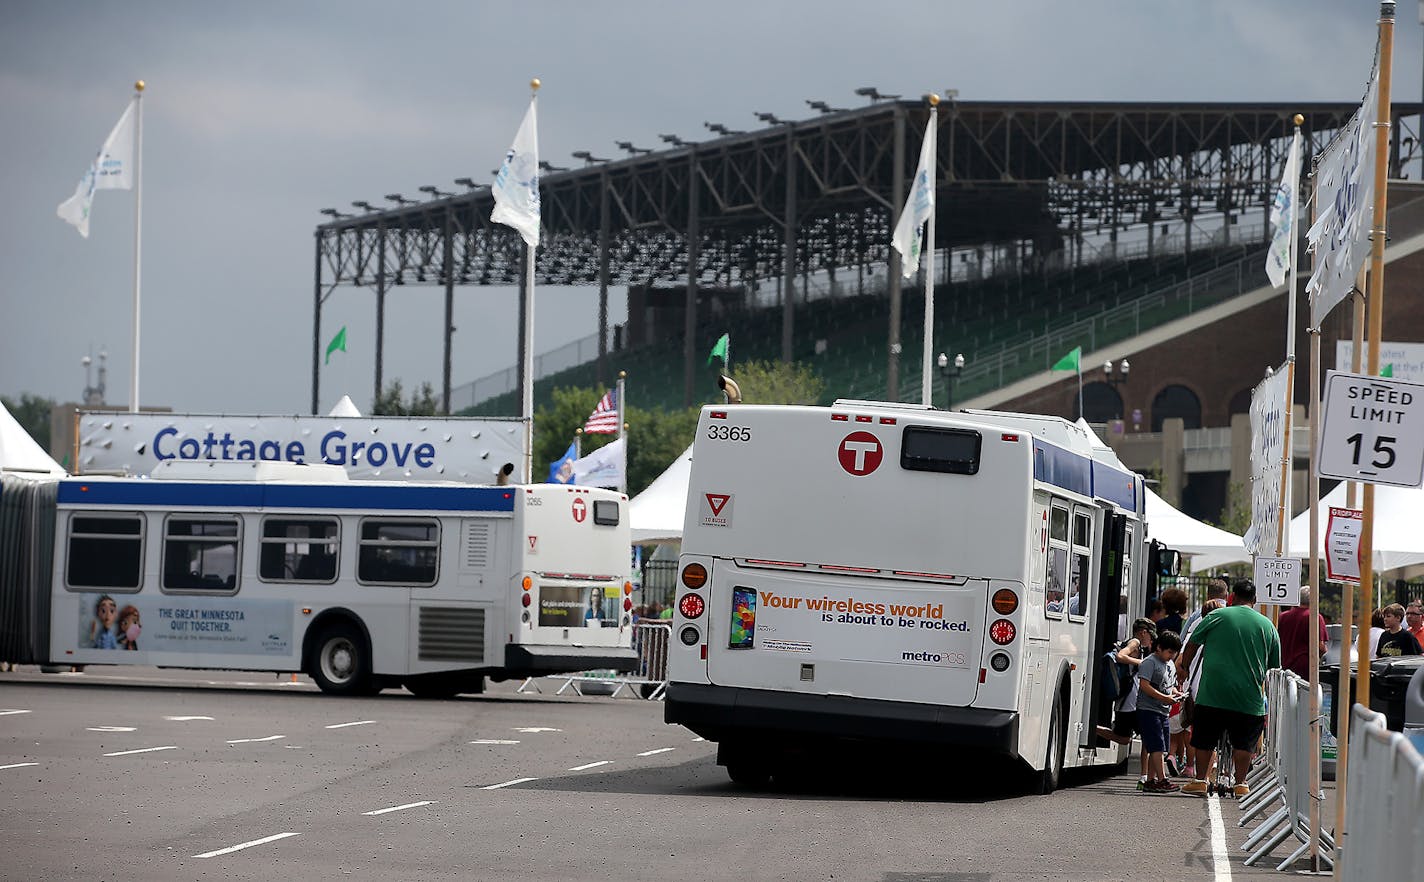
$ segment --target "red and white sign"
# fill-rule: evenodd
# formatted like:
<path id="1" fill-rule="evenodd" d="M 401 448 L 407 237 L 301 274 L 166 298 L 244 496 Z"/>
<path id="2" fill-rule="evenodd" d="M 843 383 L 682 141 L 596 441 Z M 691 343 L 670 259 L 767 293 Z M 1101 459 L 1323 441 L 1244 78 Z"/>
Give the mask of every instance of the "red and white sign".
<path id="1" fill-rule="evenodd" d="M 701 493 L 699 504 L 699 522 L 701 526 L 720 527 L 732 527 L 733 494 L 709 493 Z"/>
<path id="2" fill-rule="evenodd" d="M 587 515 L 587 505 L 583 498 L 575 498 L 572 503 L 572 514 L 573 518 L 576 523 L 583 523 Z"/>
<path id="3" fill-rule="evenodd" d="M 532 535 L 527 537 L 528 545 L 528 550 L 530 554 L 537 553 L 537 548 L 538 536 Z"/>
<path id="4" fill-rule="evenodd" d="M 1361 566 L 1359 558 L 1361 533 L 1363 524 L 1363 511 L 1345 508 L 1330 507 L 1327 527 L 1326 548 L 1327 578 L 1332 581 L 1359 583 Z"/>
<path id="5" fill-rule="evenodd" d="M 875 435 L 864 431 L 856 431 L 846 436 L 840 443 L 838 450 L 838 459 L 842 468 L 851 475 L 858 476 L 868 475 L 876 470 L 883 460 L 884 450 L 882 445 Z"/>

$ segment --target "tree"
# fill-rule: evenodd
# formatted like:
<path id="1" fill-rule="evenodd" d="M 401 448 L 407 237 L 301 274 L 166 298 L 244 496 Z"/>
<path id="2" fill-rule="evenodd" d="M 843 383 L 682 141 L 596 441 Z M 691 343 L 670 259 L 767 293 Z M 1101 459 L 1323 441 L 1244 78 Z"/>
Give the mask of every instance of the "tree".
<path id="1" fill-rule="evenodd" d="M 43 450 L 49 452 L 51 439 L 50 421 L 54 400 L 24 393 L 18 401 L 0 395 L 0 401 L 20 425 Z"/>
<path id="2" fill-rule="evenodd" d="M 742 393 L 744 403 L 755 404 L 804 405 L 817 404 L 826 384 L 810 367 L 804 364 L 775 361 L 748 361 L 735 366 L 731 376 L 738 384 Z"/>
<path id="3" fill-rule="evenodd" d="M 409 400 L 405 400 L 401 381 L 397 378 L 383 391 L 373 404 L 371 411 L 373 415 L 412 416 L 433 416 L 439 412 L 432 385 L 428 382 L 423 383 L 419 388 L 411 393 Z"/>

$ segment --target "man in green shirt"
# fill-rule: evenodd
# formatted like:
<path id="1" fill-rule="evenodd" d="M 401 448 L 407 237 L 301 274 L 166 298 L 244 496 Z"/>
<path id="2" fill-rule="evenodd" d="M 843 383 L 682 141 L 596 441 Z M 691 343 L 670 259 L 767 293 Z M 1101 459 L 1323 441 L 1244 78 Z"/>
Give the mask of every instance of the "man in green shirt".
<path id="1" fill-rule="evenodd" d="M 1267 618 L 1255 610 L 1256 588 L 1250 579 L 1240 579 L 1232 587 L 1231 606 L 1211 612 L 1197 624 L 1178 662 L 1180 670 L 1188 668 L 1199 649 L 1210 648 L 1203 656 L 1201 678 L 1193 714 L 1191 745 L 1196 753 L 1196 779 L 1184 785 L 1180 792 L 1204 796 L 1208 793 L 1206 779 L 1214 751 L 1224 731 L 1232 743 L 1235 772 L 1235 795 L 1239 798 L 1250 794 L 1245 782 L 1255 746 L 1264 727 L 1266 710 L 1264 688 L 1266 672 L 1281 665 L 1280 636 Z"/>

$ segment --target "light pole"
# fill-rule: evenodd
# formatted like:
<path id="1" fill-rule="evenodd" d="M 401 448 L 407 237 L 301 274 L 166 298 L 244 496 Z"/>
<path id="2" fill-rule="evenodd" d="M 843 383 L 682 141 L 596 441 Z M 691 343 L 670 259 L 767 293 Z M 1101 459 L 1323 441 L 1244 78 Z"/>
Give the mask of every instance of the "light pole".
<path id="1" fill-rule="evenodd" d="M 945 353 L 941 352 L 937 357 L 936 361 L 942 376 L 944 377 L 946 389 L 946 410 L 952 409 L 953 391 L 954 384 L 960 376 L 965 365 L 965 358 L 962 353 L 956 354 L 951 365 L 951 361 Z"/>
<path id="2" fill-rule="evenodd" d="M 1110 360 L 1106 361 L 1103 366 L 1104 375 L 1103 380 L 1112 389 L 1127 383 L 1131 366 L 1129 361 L 1125 358 L 1117 364 L 1117 376 L 1114 375 L 1114 363 Z M 1114 418 L 1121 418 L 1122 414 L 1120 411 L 1114 414 Z M 1119 393 L 1119 402 L 1121 405 L 1121 393 Z M 1085 418 L 1085 414 L 1079 415 Z"/>

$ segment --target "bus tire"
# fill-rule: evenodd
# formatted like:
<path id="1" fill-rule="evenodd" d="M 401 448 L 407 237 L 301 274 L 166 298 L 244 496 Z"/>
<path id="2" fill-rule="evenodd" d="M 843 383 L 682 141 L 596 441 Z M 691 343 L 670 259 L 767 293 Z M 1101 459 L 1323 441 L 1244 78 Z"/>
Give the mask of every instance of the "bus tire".
<path id="1" fill-rule="evenodd" d="M 348 696 L 372 694 L 372 683 L 370 654 L 364 636 L 356 626 L 348 622 L 338 621 L 325 627 L 314 642 L 308 673 L 324 693 Z"/>
<path id="2" fill-rule="evenodd" d="M 766 766 L 752 762 L 744 761 L 739 761 L 726 766 L 728 777 L 733 783 L 746 788 L 759 790 L 768 787 L 772 774 Z"/>
<path id="3" fill-rule="evenodd" d="M 1063 766 L 1066 735 L 1066 728 L 1063 721 L 1064 713 L 1064 701 L 1061 693 L 1054 703 L 1050 719 L 1049 737 L 1047 743 L 1044 769 L 1033 776 L 1034 791 L 1042 795 L 1050 794 L 1059 787 Z"/>

